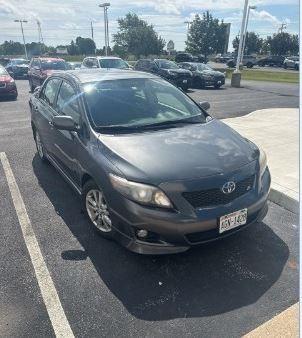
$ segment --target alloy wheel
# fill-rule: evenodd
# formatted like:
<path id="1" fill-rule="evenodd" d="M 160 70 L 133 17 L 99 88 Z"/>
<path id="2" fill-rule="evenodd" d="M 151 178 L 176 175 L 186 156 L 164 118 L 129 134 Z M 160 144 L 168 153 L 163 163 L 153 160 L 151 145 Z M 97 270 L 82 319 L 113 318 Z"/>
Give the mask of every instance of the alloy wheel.
<path id="1" fill-rule="evenodd" d="M 86 210 L 89 217 L 91 221 L 98 230 L 108 233 L 112 230 L 112 223 L 110 218 L 108 209 L 107 204 L 101 191 L 96 189 L 93 189 L 88 191 L 86 195 Z"/>

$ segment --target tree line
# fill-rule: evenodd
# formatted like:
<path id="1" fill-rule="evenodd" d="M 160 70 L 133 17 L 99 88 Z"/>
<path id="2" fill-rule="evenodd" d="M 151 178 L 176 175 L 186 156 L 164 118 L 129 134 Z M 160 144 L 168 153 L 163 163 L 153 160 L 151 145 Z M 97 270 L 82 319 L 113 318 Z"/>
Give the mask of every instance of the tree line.
<path id="1" fill-rule="evenodd" d="M 118 29 L 117 33 L 113 35 L 113 47 L 109 50 L 110 54 L 118 55 L 125 58 L 133 54 L 137 58 L 150 55 L 161 55 L 166 44 L 164 39 L 155 31 L 154 26 L 141 19 L 135 13 L 129 13 L 124 17 L 118 19 Z M 224 52 L 227 35 L 226 25 L 223 21 L 213 17 L 209 10 L 201 15 L 196 15 L 189 28 L 186 43 L 186 51 L 196 54 L 202 54 L 206 56 Z M 299 39 L 297 35 L 284 32 L 275 34 L 264 39 L 254 32 L 248 32 L 246 38 L 245 54 L 267 54 L 280 55 L 297 54 L 299 50 Z M 56 47 L 48 46 L 34 42 L 26 44 L 29 56 L 47 53 L 55 53 L 57 48 L 66 48 L 69 55 L 90 55 L 94 54 L 105 55 L 105 47 L 97 49 L 94 41 L 89 38 L 84 38 L 79 36 L 68 45 L 60 45 Z M 5 41 L 0 47 L 0 55 L 21 55 L 25 52 L 22 43 L 11 41 Z M 235 52 L 237 52 L 239 43 L 239 37 L 237 36 L 232 43 Z"/>

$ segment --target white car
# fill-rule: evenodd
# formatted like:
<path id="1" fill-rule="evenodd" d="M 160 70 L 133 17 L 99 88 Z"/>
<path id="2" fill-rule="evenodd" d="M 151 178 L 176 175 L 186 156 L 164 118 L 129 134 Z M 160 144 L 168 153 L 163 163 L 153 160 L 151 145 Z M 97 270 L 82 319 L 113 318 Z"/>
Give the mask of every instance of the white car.
<path id="1" fill-rule="evenodd" d="M 299 70 L 299 58 L 298 56 L 294 56 L 292 57 L 287 57 L 284 61 L 283 66 L 285 69 L 290 68 L 292 68 L 296 70 Z"/>
<path id="2" fill-rule="evenodd" d="M 128 70 L 132 68 L 127 62 L 122 59 L 118 57 L 108 56 L 97 56 L 95 57 L 87 57 L 83 60 L 81 68 L 104 68 L 111 69 L 109 68 L 124 69 L 128 69 Z"/>

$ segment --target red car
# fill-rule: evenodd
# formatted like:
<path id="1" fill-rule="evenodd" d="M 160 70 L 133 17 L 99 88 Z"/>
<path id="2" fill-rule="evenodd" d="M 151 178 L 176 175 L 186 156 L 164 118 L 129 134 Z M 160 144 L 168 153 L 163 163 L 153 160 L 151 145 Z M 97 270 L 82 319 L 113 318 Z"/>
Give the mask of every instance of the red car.
<path id="1" fill-rule="evenodd" d="M 41 57 L 34 57 L 31 61 L 29 67 L 28 74 L 28 78 L 31 91 L 33 92 L 35 88 L 42 85 L 45 79 L 55 71 L 58 70 L 67 70 L 68 68 L 67 64 L 64 59 L 57 58 Z"/>
<path id="2" fill-rule="evenodd" d="M 4 67 L 0 66 L 0 98 L 8 98 L 17 99 L 18 93 L 15 81 L 14 80 L 9 74 Z"/>

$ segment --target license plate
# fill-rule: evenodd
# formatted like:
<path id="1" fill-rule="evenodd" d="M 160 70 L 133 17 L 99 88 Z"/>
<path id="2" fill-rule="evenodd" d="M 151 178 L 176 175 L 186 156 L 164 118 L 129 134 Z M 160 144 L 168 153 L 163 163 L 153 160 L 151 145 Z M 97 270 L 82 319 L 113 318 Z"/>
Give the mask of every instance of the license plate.
<path id="1" fill-rule="evenodd" d="M 221 233 L 233 229 L 241 225 L 242 225 L 246 224 L 247 220 L 247 209 L 244 209 L 225 215 L 221 217 L 220 216 L 219 233 Z"/>
<path id="2" fill-rule="evenodd" d="M 183 83 L 187 83 L 189 81 L 187 80 L 183 80 Z"/>

